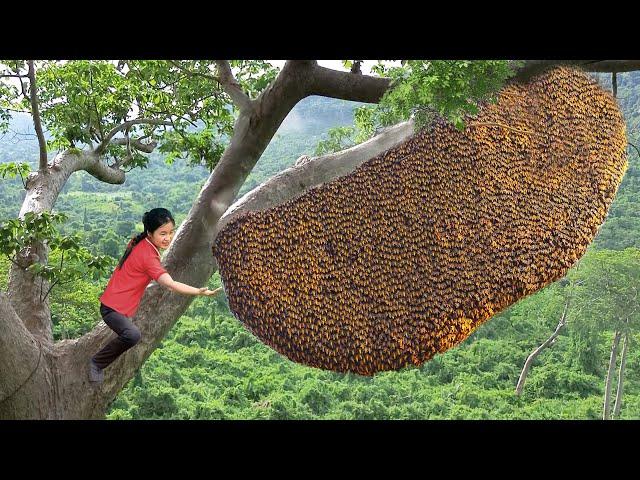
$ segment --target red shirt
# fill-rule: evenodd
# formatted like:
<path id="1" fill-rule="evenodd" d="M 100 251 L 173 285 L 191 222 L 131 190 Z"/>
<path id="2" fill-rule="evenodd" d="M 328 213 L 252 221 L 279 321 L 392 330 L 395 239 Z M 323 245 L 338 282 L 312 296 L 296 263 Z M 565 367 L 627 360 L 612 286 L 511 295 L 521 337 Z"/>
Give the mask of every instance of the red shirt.
<path id="1" fill-rule="evenodd" d="M 147 286 L 152 280 L 156 280 L 167 271 L 161 266 L 159 250 L 146 238 L 134 246 L 121 269 L 116 267 L 100 300 L 105 305 L 128 317 L 134 316 Z"/>

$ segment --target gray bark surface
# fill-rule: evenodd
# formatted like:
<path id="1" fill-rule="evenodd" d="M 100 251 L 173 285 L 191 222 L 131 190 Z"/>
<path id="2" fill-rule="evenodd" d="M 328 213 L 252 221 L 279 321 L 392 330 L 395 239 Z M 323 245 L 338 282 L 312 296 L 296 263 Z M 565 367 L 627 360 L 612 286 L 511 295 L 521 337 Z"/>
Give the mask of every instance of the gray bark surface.
<path id="1" fill-rule="evenodd" d="M 615 401 L 613 413 L 613 418 L 615 419 L 619 418 L 620 414 L 623 396 L 624 384 L 624 377 L 628 348 L 629 338 L 629 334 L 630 333 L 626 332 L 623 341 L 623 348 L 621 354 L 621 362 L 619 370 L 617 388 Z"/>
<path id="2" fill-rule="evenodd" d="M 527 376 L 533 362 L 543 350 L 554 343 L 561 330 L 566 324 L 566 315 L 569 303 L 568 301 L 565 305 L 563 313 L 555 330 L 550 337 L 532 352 L 528 357 L 524 365 L 516 387 L 516 396 L 521 396 Z"/>
<path id="3" fill-rule="evenodd" d="M 605 385 L 605 392 L 603 410 L 603 420 L 606 420 L 610 419 L 611 411 L 610 405 L 611 401 L 611 391 L 613 380 L 613 376 L 617 360 L 618 349 L 621 336 L 621 332 L 616 330 L 612 344 L 609 365 Z"/>

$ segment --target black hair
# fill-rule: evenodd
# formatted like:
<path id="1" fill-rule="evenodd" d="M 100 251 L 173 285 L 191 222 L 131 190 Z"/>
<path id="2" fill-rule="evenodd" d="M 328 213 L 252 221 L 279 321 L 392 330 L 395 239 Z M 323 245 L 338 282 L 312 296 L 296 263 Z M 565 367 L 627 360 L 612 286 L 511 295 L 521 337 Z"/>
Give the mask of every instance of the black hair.
<path id="1" fill-rule="evenodd" d="M 148 233 L 152 233 L 166 223 L 171 222 L 175 225 L 175 221 L 171 213 L 167 209 L 161 208 L 156 208 L 144 213 L 142 220 L 144 227 L 144 231 L 131 238 L 127 246 L 126 250 L 118 264 L 118 268 L 122 268 L 124 263 L 135 246 L 142 240 L 147 237 Z"/>

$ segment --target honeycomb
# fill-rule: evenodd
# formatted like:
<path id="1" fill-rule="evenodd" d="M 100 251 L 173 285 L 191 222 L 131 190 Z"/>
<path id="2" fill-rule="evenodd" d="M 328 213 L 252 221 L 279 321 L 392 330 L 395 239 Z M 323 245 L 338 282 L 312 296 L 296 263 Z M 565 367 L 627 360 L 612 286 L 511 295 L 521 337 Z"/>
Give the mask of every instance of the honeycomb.
<path id="1" fill-rule="evenodd" d="M 213 249 L 232 312 L 262 342 L 296 362 L 319 368 L 368 376 L 378 372 L 417 366 L 463 341 L 482 323 L 510 305 L 562 277 L 583 254 L 603 222 L 627 167 L 625 125 L 615 99 L 584 73 L 564 66 L 542 74 L 525 83 L 509 83 L 498 93 L 497 102 L 482 104 L 478 115 L 466 117 L 463 132 L 441 119 L 404 142 L 369 160 L 349 174 L 312 189 L 278 207 L 246 213 L 228 224 L 217 236 Z"/>

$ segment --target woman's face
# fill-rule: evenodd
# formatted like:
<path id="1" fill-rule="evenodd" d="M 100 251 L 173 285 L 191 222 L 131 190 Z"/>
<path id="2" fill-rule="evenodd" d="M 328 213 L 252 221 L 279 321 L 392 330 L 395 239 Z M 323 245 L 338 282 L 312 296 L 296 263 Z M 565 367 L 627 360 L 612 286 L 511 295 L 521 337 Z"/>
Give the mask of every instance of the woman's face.
<path id="1" fill-rule="evenodd" d="M 161 226 L 152 233 L 148 233 L 149 240 L 159 249 L 167 249 L 172 239 L 175 232 L 175 226 L 173 222 L 168 222 Z"/>

